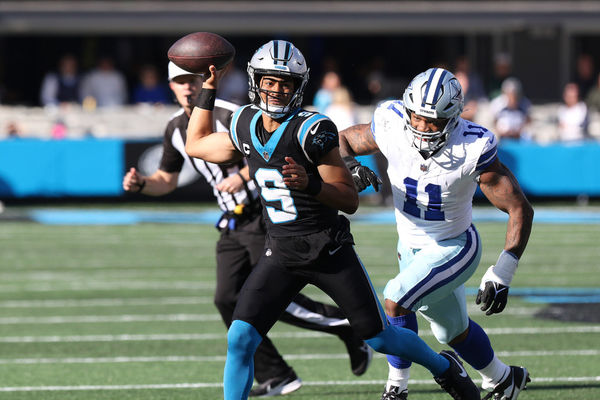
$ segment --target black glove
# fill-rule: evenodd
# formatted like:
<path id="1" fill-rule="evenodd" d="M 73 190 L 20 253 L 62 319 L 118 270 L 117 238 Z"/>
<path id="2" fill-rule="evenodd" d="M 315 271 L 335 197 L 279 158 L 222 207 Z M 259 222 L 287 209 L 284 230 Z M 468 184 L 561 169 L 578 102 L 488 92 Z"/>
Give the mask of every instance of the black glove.
<path id="1" fill-rule="evenodd" d="M 491 315 L 495 313 L 499 313 L 503 311 L 507 303 L 508 297 L 509 287 L 493 281 L 486 281 L 485 286 L 483 290 L 479 289 L 475 301 L 477 305 L 483 303 L 480 310 L 485 311 L 487 310 L 486 315 Z"/>
<path id="2" fill-rule="evenodd" d="M 375 190 L 375 191 L 379 191 L 379 187 L 382 183 L 381 179 L 369 168 L 359 163 L 353 156 L 347 156 L 342 158 L 350 171 L 352 175 L 353 180 L 358 192 L 360 192 L 367 188 L 371 184 Z"/>

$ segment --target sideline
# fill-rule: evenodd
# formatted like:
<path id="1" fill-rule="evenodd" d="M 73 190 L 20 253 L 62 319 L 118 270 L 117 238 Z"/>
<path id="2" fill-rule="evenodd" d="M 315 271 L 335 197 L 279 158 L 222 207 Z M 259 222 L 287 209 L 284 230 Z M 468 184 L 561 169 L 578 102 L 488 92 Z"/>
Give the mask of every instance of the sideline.
<path id="1" fill-rule="evenodd" d="M 25 218 L 38 223 L 52 225 L 127 225 L 145 223 L 200 224 L 208 224 L 213 225 L 219 218 L 221 214 L 219 210 L 213 210 L 198 212 L 115 210 L 89 209 L 34 209 L 27 214 Z M 533 223 L 564 224 L 600 224 L 600 211 L 595 209 L 590 211 L 554 208 L 537 208 Z M 385 224 L 394 224 L 395 220 L 393 208 L 388 210 L 359 212 L 348 217 L 354 223 Z M 506 222 L 508 218 L 506 214 L 496 209 L 475 207 L 473 211 L 473 222 Z"/>

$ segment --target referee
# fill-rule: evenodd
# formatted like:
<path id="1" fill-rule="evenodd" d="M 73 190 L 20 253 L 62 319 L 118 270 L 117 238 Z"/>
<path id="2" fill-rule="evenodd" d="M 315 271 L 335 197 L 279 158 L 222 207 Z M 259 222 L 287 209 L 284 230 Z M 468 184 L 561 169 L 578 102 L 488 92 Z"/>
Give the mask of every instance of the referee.
<path id="1" fill-rule="evenodd" d="M 214 301 L 227 328 L 231 325 L 233 311 L 242 285 L 263 252 L 266 233 L 255 183 L 250 179 L 245 159 L 230 165 L 218 165 L 187 156 L 185 152 L 186 130 L 195 101 L 201 90 L 202 80 L 200 76 L 184 70 L 170 62 L 168 68 L 169 85 L 181 107 L 171 118 L 166 127 L 163 140 L 163 153 L 159 169 L 150 176 L 143 176 L 134 168 L 130 168 L 123 179 L 124 191 L 154 196 L 166 195 L 176 189 L 179 175 L 186 160 L 212 185 L 214 194 L 223 213 L 216 226 L 221 233 L 216 247 L 217 281 Z M 358 376 L 364 374 L 370 364 L 372 350 L 355 335 L 344 315 L 338 307 L 314 301 L 299 293 L 279 320 L 304 328 L 337 335 L 343 341 L 349 354 L 352 372 Z M 284 360 L 268 337 L 265 337 L 255 353 L 255 377 L 257 384 L 249 396 L 270 396 L 286 394 L 298 389 L 302 383 L 293 370 Z M 232 114 L 240 107 L 235 104 L 216 98 L 214 112 L 214 131 L 228 131 Z"/>

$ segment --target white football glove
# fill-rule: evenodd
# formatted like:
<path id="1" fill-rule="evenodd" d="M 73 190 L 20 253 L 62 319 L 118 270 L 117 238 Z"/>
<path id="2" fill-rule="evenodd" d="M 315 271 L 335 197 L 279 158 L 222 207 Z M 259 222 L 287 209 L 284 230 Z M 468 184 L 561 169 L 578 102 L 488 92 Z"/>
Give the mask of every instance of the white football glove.
<path id="1" fill-rule="evenodd" d="M 490 315 L 502 312 L 507 304 L 509 287 L 518 266 L 518 258 L 513 254 L 507 251 L 503 250 L 498 259 L 495 265 L 490 266 L 482 278 L 476 299 L 476 304 L 482 304 L 481 308 L 482 312 L 487 310 L 486 315 Z"/>

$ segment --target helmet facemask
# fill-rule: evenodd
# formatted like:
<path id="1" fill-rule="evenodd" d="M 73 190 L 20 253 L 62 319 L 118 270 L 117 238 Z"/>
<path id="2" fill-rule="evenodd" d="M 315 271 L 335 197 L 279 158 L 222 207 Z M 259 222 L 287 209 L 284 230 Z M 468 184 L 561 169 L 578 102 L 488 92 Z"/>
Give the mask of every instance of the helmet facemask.
<path id="1" fill-rule="evenodd" d="M 304 91 L 308 82 L 309 72 L 304 58 L 298 49 L 294 47 L 291 43 L 285 41 L 275 40 L 264 45 L 258 49 L 248 64 L 249 96 L 251 102 L 257 106 L 273 119 L 279 119 L 284 117 L 301 105 Z M 287 79 L 291 78 L 294 82 L 294 91 L 286 105 L 270 105 L 268 99 L 272 92 L 260 88 L 261 80 L 263 76 L 273 76 Z M 266 102 L 262 99 L 261 92 L 267 95 Z"/>
<path id="2" fill-rule="evenodd" d="M 456 78 L 450 72 L 440 68 L 432 68 L 416 76 L 404 92 L 403 101 L 406 112 L 410 119 L 413 113 L 423 118 L 430 120 L 434 119 L 440 121 L 436 125 L 442 128 L 435 132 L 423 132 L 413 127 L 410 121 L 406 126 L 412 137 L 412 145 L 425 155 L 430 156 L 445 145 L 450 134 L 458 123 L 464 104 L 461 86 Z M 445 125 L 442 120 L 446 120 Z"/>

